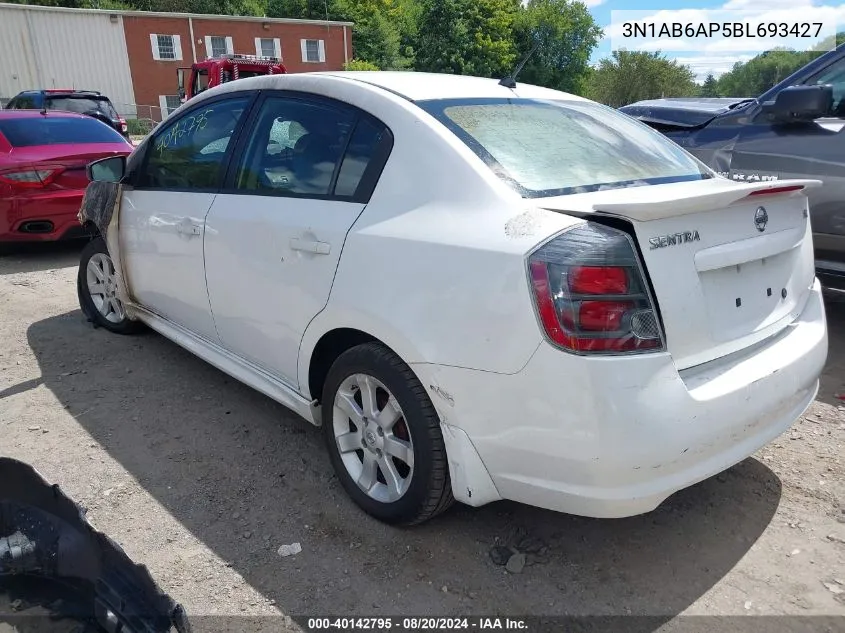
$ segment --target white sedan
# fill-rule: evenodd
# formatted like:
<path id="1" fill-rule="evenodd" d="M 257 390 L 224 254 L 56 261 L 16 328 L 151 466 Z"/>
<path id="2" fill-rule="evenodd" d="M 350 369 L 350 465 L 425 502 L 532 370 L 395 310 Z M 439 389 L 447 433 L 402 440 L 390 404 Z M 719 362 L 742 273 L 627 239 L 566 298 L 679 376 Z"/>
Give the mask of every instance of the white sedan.
<path id="1" fill-rule="evenodd" d="M 82 254 L 78 286 L 82 310 L 100 326 L 124 334 L 144 324 L 321 427 L 340 482 L 361 509 L 388 523 L 413 524 L 432 518 L 456 500 L 474 507 L 505 498 L 586 517 L 623 517 L 650 511 L 675 492 L 736 464 L 788 429 L 813 401 L 827 353 L 827 331 L 819 283 L 815 278 L 806 193 L 815 180 L 741 184 L 721 178 L 659 133 L 609 108 L 569 94 L 527 85 L 507 86 L 491 79 L 403 72 L 336 72 L 241 79 L 205 92 L 173 112 L 128 159 L 109 158 L 89 166 L 95 184 L 116 188 L 114 212 Z M 80 220 L 96 225 L 83 208 Z"/>

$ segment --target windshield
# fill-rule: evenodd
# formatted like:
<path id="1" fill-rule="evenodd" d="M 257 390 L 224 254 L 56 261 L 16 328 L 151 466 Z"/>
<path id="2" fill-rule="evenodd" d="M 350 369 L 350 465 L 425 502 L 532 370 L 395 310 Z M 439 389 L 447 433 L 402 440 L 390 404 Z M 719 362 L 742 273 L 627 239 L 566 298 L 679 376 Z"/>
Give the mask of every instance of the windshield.
<path id="1" fill-rule="evenodd" d="M 713 172 L 674 143 L 645 125 L 608 107 L 585 101 L 554 101 L 523 99 L 463 99 L 422 101 L 417 104 L 440 120 L 474 151 L 496 174 L 528 198 L 573 194 L 608 189 L 713 178 Z"/>
<path id="2" fill-rule="evenodd" d="M 116 119 L 119 117 L 108 100 L 86 97 L 75 97 L 71 96 L 53 97 L 47 96 L 48 109 L 68 111 L 84 114 L 93 111 L 98 111 L 105 114 L 112 119 Z"/>
<path id="3" fill-rule="evenodd" d="M 0 120 L 0 131 L 13 147 L 21 147 L 66 144 L 114 143 L 125 144 L 126 142 L 122 136 L 109 126 L 93 118 L 81 117 L 41 117 L 15 118 Z"/>

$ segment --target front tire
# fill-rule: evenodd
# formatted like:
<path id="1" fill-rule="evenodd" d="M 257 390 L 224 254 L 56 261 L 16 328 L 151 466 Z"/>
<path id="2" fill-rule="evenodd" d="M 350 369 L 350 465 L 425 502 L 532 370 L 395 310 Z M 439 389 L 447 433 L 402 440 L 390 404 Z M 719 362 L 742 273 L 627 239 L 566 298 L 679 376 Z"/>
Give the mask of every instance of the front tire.
<path id="1" fill-rule="evenodd" d="M 446 452 L 438 416 L 424 388 L 408 366 L 393 352 L 379 343 L 367 343 L 352 348 L 341 354 L 331 367 L 323 389 L 323 431 L 332 464 L 339 480 L 348 494 L 365 512 L 386 523 L 406 525 L 419 524 L 446 510 L 453 502 Z"/>
<path id="2" fill-rule="evenodd" d="M 117 280 L 114 264 L 110 256 L 104 239 L 98 236 L 87 244 L 82 251 L 77 279 L 77 290 L 80 306 L 87 319 L 97 327 L 102 327 L 112 332 L 122 334 L 131 334 L 141 330 L 141 324 L 128 318 L 124 306 L 117 294 Z"/>

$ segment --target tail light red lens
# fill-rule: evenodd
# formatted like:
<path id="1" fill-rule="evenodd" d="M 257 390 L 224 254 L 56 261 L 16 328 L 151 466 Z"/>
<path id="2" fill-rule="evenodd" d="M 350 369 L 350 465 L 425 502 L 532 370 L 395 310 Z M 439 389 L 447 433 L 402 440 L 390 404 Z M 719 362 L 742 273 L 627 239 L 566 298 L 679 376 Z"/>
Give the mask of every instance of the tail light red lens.
<path id="1" fill-rule="evenodd" d="M 126 121 L 122 118 L 120 118 L 119 121 L 120 127 L 122 132 L 127 132 L 128 128 Z"/>
<path id="2" fill-rule="evenodd" d="M 18 188 L 41 188 L 51 183 L 58 175 L 62 170 L 62 168 L 56 167 L 47 167 L 43 168 L 27 168 L 11 170 L 0 172 L 0 180 Z"/>
<path id="3" fill-rule="evenodd" d="M 529 273 L 537 312 L 546 335 L 552 343 L 564 349 L 581 353 L 609 353 L 658 351 L 664 349 L 664 338 L 632 239 L 624 232 L 595 223 L 586 223 L 563 233 L 531 254 L 529 258 Z"/>
<path id="4" fill-rule="evenodd" d="M 628 289 L 628 282 L 626 270 L 621 267 L 593 266 L 574 266 L 569 277 L 570 291 L 579 294 L 625 294 Z"/>

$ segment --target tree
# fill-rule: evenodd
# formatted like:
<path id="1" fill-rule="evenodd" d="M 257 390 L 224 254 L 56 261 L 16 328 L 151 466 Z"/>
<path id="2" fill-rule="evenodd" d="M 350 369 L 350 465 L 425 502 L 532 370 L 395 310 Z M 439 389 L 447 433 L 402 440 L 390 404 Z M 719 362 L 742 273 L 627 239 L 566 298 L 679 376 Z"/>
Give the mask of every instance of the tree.
<path id="1" fill-rule="evenodd" d="M 514 36 L 519 59 L 527 55 L 536 43 L 537 48 L 517 78 L 521 81 L 569 92 L 580 94 L 589 69 L 589 59 L 592 51 L 602 35 L 602 31 L 584 4 L 570 0 L 529 0 L 524 9 L 520 10 L 514 28 Z"/>
<path id="2" fill-rule="evenodd" d="M 620 50 L 613 52 L 611 57 L 602 59 L 590 75 L 586 92 L 588 97 L 614 107 L 619 107 L 641 100 L 664 97 L 694 96 L 699 88 L 694 81 L 694 74 L 689 67 L 668 59 L 659 52 L 647 52 Z"/>
<path id="3" fill-rule="evenodd" d="M 510 72 L 516 60 L 516 51 L 512 37 L 514 24 L 519 8 L 519 0 L 421 0 L 416 42 L 414 48 L 416 57 L 415 70 L 464 74 L 488 77 L 503 76 Z"/>
<path id="4" fill-rule="evenodd" d="M 807 63 L 819 53 L 811 52 L 797 52 L 790 50 L 778 48 L 760 54 L 745 63 L 739 62 L 735 63 L 731 71 L 721 76 L 718 83 L 719 92 L 725 96 L 736 97 L 756 97 L 784 79 L 798 69 Z"/>
<path id="5" fill-rule="evenodd" d="M 719 97 L 718 82 L 712 73 L 707 75 L 707 76 L 701 87 L 700 93 L 702 97 Z"/>

